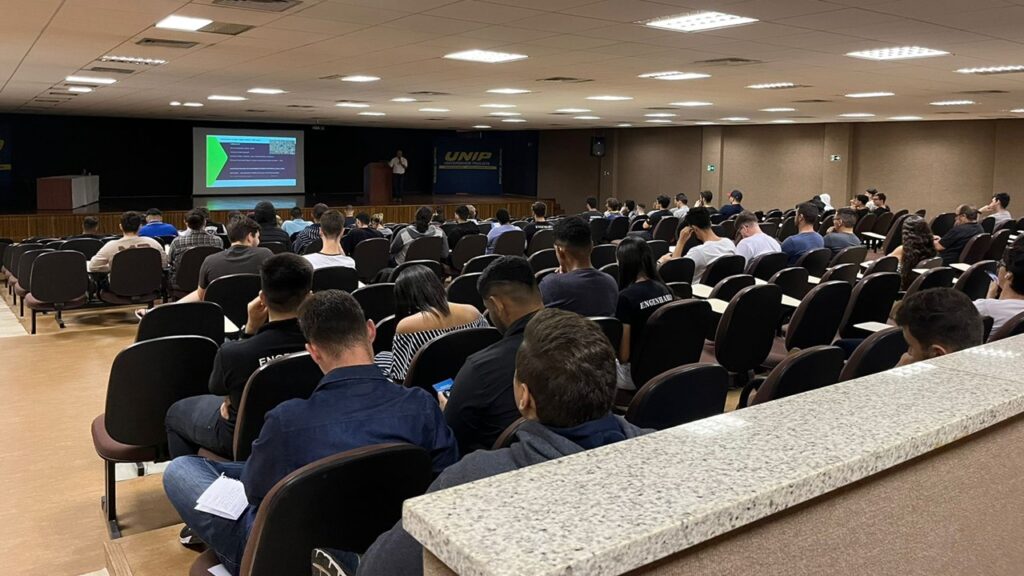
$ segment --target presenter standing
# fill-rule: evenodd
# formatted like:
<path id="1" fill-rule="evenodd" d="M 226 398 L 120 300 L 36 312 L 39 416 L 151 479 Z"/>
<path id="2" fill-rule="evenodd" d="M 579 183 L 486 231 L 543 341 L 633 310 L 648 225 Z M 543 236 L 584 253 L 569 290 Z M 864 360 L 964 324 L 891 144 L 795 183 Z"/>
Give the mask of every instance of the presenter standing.
<path id="1" fill-rule="evenodd" d="M 390 160 L 389 164 L 393 173 L 392 184 L 394 201 L 401 203 L 404 190 L 404 178 L 406 170 L 408 166 L 408 160 L 403 156 L 403 152 L 399 149 L 396 153 L 395 157 Z"/>

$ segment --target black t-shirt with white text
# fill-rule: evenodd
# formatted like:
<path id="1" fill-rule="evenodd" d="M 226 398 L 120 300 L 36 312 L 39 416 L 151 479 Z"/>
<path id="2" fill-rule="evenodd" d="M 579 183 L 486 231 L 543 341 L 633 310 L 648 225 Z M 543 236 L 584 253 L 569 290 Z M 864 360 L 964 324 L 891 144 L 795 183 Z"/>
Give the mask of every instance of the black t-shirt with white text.
<path id="1" fill-rule="evenodd" d="M 633 283 L 619 293 L 615 316 L 625 325 L 630 325 L 630 357 L 634 356 L 642 329 L 652 314 L 661 306 L 673 300 L 673 294 L 662 282 L 648 280 Z"/>

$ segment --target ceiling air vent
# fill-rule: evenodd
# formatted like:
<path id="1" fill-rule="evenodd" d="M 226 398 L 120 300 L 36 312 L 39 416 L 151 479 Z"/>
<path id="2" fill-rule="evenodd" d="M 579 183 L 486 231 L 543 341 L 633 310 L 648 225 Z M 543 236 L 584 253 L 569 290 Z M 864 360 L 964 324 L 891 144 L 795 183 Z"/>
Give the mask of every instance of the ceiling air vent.
<path id="1" fill-rule="evenodd" d="M 143 38 L 135 42 L 138 45 L 143 46 L 167 48 L 186 49 L 198 46 L 199 42 L 184 41 L 153 38 Z"/>
<path id="2" fill-rule="evenodd" d="M 1010 93 L 1005 90 L 992 89 L 987 90 L 973 90 L 957 92 L 958 94 L 973 95 L 1003 94 Z"/>
<path id="3" fill-rule="evenodd" d="M 832 100 L 820 99 L 807 99 L 803 100 L 792 101 L 795 103 L 807 104 L 814 103 L 828 103 L 833 102 Z"/>
<path id="4" fill-rule="evenodd" d="M 102 66 L 95 66 L 87 69 L 90 71 L 112 74 L 119 74 L 128 75 L 133 74 L 135 70 L 123 68 L 119 68 Z"/>
<path id="5" fill-rule="evenodd" d="M 662 106 L 660 107 L 647 107 L 644 109 L 649 110 L 660 110 L 667 111 L 678 110 L 678 108 L 669 106 Z"/>
<path id="6" fill-rule="evenodd" d="M 36 103 L 60 103 L 66 101 L 66 100 L 57 99 L 53 98 L 37 98 L 31 102 Z"/>
<path id="7" fill-rule="evenodd" d="M 408 93 L 411 95 L 424 96 L 450 96 L 450 93 L 433 91 L 416 91 Z"/>
<path id="8" fill-rule="evenodd" d="M 942 111 L 938 112 L 934 112 L 934 114 L 949 115 L 960 115 L 967 114 L 967 112 L 963 111 Z"/>
<path id="9" fill-rule="evenodd" d="M 263 113 L 267 112 L 267 110 L 255 109 L 246 109 L 245 112 L 254 113 Z"/>
<path id="10" fill-rule="evenodd" d="M 285 107 L 289 108 L 293 108 L 310 109 L 314 108 L 316 106 L 308 105 L 289 104 Z"/>
<path id="11" fill-rule="evenodd" d="M 582 83 L 594 81 L 591 79 L 586 79 L 570 77 L 563 77 L 557 76 L 555 77 L 544 78 L 536 80 L 539 82 L 554 83 Z"/>
<path id="12" fill-rule="evenodd" d="M 696 61 L 692 64 L 707 66 L 739 66 L 757 64 L 762 64 L 763 61 L 751 59 L 730 57 L 721 58 Z"/>
<path id="13" fill-rule="evenodd" d="M 221 22 L 214 22 L 200 29 L 201 32 L 212 33 L 227 35 L 237 35 L 247 31 L 253 28 L 253 26 L 240 24 Z"/>
<path id="14" fill-rule="evenodd" d="M 212 5 L 234 8 L 263 11 L 276 12 L 283 12 L 302 3 L 301 0 L 213 0 Z"/>

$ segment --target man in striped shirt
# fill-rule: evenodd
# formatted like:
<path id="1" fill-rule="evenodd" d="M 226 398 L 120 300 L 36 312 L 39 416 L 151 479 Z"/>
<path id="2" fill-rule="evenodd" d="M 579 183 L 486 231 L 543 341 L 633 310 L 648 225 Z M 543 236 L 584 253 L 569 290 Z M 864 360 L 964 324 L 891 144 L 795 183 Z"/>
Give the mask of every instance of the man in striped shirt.
<path id="1" fill-rule="evenodd" d="M 316 241 L 321 239 L 320 232 L 320 220 L 323 214 L 330 209 L 326 204 L 318 203 L 313 208 L 313 217 L 314 223 L 310 225 L 298 233 L 292 245 L 292 251 L 297 254 L 302 254 L 308 246 Z"/>

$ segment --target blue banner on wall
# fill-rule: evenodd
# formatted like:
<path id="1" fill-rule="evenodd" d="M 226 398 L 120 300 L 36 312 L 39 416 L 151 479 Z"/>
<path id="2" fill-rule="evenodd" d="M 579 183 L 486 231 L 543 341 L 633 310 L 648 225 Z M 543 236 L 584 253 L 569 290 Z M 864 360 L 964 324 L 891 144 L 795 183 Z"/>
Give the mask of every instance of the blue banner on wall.
<path id="1" fill-rule="evenodd" d="M 0 122 L 0 196 L 5 197 L 12 195 L 12 172 L 13 156 L 10 124 L 4 122 Z"/>
<path id="2" fill-rule="evenodd" d="M 434 194 L 502 195 L 502 150 L 499 144 L 482 140 L 450 139 L 439 139 L 435 142 L 433 174 Z"/>

